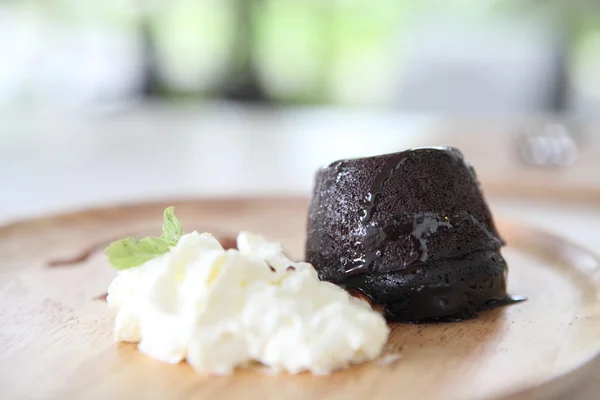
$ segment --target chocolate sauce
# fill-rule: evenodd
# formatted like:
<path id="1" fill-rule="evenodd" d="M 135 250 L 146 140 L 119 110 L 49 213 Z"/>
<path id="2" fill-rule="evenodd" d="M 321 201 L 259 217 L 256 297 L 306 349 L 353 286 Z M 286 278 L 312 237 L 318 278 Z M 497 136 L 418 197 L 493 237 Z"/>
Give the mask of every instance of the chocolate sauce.
<path id="1" fill-rule="evenodd" d="M 367 225 L 375 212 L 376 201 L 383 191 L 387 182 L 406 160 L 405 153 L 399 153 L 395 156 L 387 161 L 376 176 L 370 190 L 366 194 L 364 198 L 360 203 L 362 207 L 361 216 L 361 222 L 363 226 Z"/>
<path id="2" fill-rule="evenodd" d="M 349 261 L 347 260 L 342 261 L 346 275 L 350 276 L 372 272 L 372 267 L 375 260 L 383 255 L 385 245 L 390 241 L 396 241 L 403 237 L 410 237 L 410 251 L 401 264 L 400 269 L 421 265 L 427 260 L 427 247 L 426 236 L 436 232 L 439 227 L 453 227 L 447 216 L 441 216 L 436 213 L 428 213 L 416 214 L 409 220 L 398 220 L 381 227 L 376 224 L 369 224 L 376 210 L 376 202 L 383 192 L 386 184 L 393 175 L 404 163 L 408 157 L 408 152 L 401 152 L 388 159 L 380 169 L 371 185 L 370 189 L 359 203 L 361 207 L 360 223 L 364 229 L 364 239 L 358 244 L 359 250 L 358 254 Z M 336 175 L 339 176 L 341 163 L 334 164 Z"/>
<path id="3" fill-rule="evenodd" d="M 96 253 L 104 249 L 111 242 L 103 242 L 101 243 L 97 243 L 70 257 L 65 258 L 53 259 L 47 261 L 46 265 L 49 267 L 59 267 L 72 266 L 83 263 L 93 256 Z"/>
<path id="4" fill-rule="evenodd" d="M 382 257 L 386 247 L 389 243 L 402 239 L 410 241 L 410 249 L 405 259 L 398 263 L 397 269 L 405 269 L 424 265 L 428 260 L 427 237 L 442 228 L 450 229 L 461 224 L 466 220 L 471 220 L 475 218 L 461 213 L 451 217 L 430 212 L 414 214 L 411 218 L 402 219 L 398 218 L 392 219 L 387 225 L 380 227 L 374 223 L 369 224 L 365 229 L 364 239 L 358 243 L 360 254 L 344 265 L 346 275 L 351 276 L 372 272 L 372 266 L 376 259 Z"/>
<path id="5" fill-rule="evenodd" d="M 145 235 L 133 234 L 131 235 L 122 235 L 118 238 L 96 242 L 72 256 L 63 258 L 51 259 L 46 262 L 46 266 L 51 268 L 58 267 L 63 267 L 74 266 L 85 262 L 98 252 L 102 251 L 113 242 L 125 237 L 136 236 L 141 237 Z M 237 245 L 236 238 L 231 236 L 216 237 L 217 238 L 225 250 L 232 249 L 237 249 Z"/>
<path id="6" fill-rule="evenodd" d="M 480 252 L 465 259 L 446 260 L 422 269 L 422 273 L 418 274 L 413 271 L 401 271 L 377 275 L 361 275 L 350 277 L 340 286 L 350 291 L 358 290 L 375 303 L 381 304 L 385 315 L 390 321 L 413 322 L 446 321 L 457 321 L 476 317 L 479 311 L 517 303 L 526 300 L 526 297 L 506 295 L 506 276 L 504 272 L 505 264 L 489 264 L 490 252 Z M 482 266 L 482 271 L 471 271 L 469 267 L 472 261 Z"/>
<path id="7" fill-rule="evenodd" d="M 93 298 L 93 300 L 98 301 L 100 301 L 107 302 L 107 298 L 108 294 L 109 293 L 105 292 Z"/>
<path id="8" fill-rule="evenodd" d="M 498 307 L 510 305 L 522 302 L 527 300 L 527 296 L 517 295 L 513 295 L 507 294 L 506 298 L 499 300 L 489 300 L 482 309 L 492 309 Z"/>
<path id="9" fill-rule="evenodd" d="M 128 235 L 125 234 L 113 239 L 101 240 L 93 243 L 81 251 L 72 256 L 63 258 L 51 259 L 46 262 L 46 267 L 62 267 L 78 265 L 85 262 L 95 254 L 98 252 L 102 251 L 113 242 L 125 237 L 136 236 L 142 236 L 139 231 Z"/>
<path id="10" fill-rule="evenodd" d="M 359 252 L 350 260 L 342 260 L 346 275 L 350 276 L 372 272 L 372 267 L 375 260 L 383 255 L 384 248 L 389 241 L 396 241 L 404 237 L 410 237 L 411 242 L 410 251 L 406 258 L 400 263 L 398 270 L 423 265 L 427 260 L 427 236 L 434 233 L 441 227 L 451 228 L 462 225 L 465 221 L 470 221 L 474 224 L 480 225 L 475 217 L 467 213 L 460 213 L 453 216 L 451 221 L 449 216 L 431 212 L 412 215 L 412 220 L 404 220 L 400 218 L 382 227 L 370 222 L 376 210 L 376 202 L 383 192 L 386 184 L 394 174 L 408 159 L 407 152 L 402 152 L 387 160 L 376 176 L 369 190 L 359 203 L 361 207 L 360 222 L 365 232 L 364 239 L 358 244 Z M 338 178 L 341 170 L 341 162 L 336 162 L 334 166 Z M 453 155 L 463 160 L 459 153 Z M 490 233 L 490 238 L 494 236 Z"/>

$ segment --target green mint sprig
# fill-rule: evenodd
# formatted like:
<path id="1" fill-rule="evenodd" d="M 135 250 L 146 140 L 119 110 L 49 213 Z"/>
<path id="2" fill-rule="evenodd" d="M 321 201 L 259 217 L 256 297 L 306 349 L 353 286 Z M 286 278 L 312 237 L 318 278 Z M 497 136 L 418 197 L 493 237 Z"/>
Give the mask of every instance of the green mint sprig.
<path id="1" fill-rule="evenodd" d="M 147 237 L 137 241 L 133 238 L 129 237 L 112 243 L 104 250 L 110 264 L 117 270 L 124 270 L 138 266 L 151 259 L 169 251 L 170 247 L 175 246 L 183 233 L 180 223 L 174 215 L 174 207 L 167 207 L 164 212 L 163 234 L 160 238 Z"/>

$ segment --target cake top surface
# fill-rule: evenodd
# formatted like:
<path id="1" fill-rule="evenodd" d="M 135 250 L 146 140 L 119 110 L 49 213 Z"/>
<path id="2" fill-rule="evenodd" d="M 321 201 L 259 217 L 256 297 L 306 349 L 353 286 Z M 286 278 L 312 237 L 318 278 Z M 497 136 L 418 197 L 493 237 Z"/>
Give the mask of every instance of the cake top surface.
<path id="1" fill-rule="evenodd" d="M 341 165 L 350 164 L 359 164 L 364 162 L 382 160 L 404 156 L 408 156 L 412 154 L 431 153 L 436 153 L 440 152 L 452 155 L 468 164 L 460 150 L 450 146 L 429 146 L 427 147 L 420 147 L 407 149 L 402 151 L 382 154 L 371 156 L 347 158 L 334 161 L 325 166 L 321 167 L 320 170 L 337 167 Z"/>
<path id="2" fill-rule="evenodd" d="M 451 147 L 426 147 L 370 157 L 341 160 L 335 162 L 317 172 L 315 189 L 309 213 L 308 240 L 309 254 L 319 253 L 328 258 L 330 263 L 343 265 L 344 274 L 392 271 L 431 262 L 457 257 L 486 249 L 497 250 L 502 244 L 473 168 L 467 163 L 459 150 Z M 321 247 L 325 242 L 329 243 L 326 248 Z"/>

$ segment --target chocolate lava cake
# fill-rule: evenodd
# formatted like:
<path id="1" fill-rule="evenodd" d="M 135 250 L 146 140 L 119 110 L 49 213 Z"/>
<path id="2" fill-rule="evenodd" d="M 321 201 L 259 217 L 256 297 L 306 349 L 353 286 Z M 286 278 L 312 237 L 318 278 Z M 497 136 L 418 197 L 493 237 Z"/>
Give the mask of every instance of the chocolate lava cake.
<path id="1" fill-rule="evenodd" d="M 397 153 L 365 158 L 338 161 L 318 170 L 308 218 L 306 252 L 306 260 L 314 265 L 322 279 L 359 291 L 381 306 L 390 320 L 412 321 L 471 318 L 481 309 L 511 301 L 506 292 L 507 265 L 499 250 L 505 244 L 496 229 L 473 168 L 468 165 L 459 151 L 453 148 L 437 147 L 415 149 Z"/>

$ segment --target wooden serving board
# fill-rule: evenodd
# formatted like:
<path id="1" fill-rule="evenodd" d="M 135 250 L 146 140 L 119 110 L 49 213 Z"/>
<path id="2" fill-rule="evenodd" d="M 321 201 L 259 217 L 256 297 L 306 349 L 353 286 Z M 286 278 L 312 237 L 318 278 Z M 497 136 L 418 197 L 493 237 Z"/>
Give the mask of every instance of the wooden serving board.
<path id="1" fill-rule="evenodd" d="M 209 231 L 222 238 L 233 237 L 241 229 L 260 232 L 273 239 L 283 241 L 292 257 L 301 258 L 307 202 L 302 199 L 263 199 L 265 198 L 180 201 L 116 207 L 24 221 L 0 228 L 0 398 L 70 398 L 291 399 L 424 399 L 545 398 L 573 392 L 596 372 L 591 362 L 600 352 L 600 265 L 593 255 L 557 237 L 500 219 L 499 228 L 509 245 L 504 251 L 510 267 L 510 293 L 528 296 L 527 302 L 482 313 L 478 319 L 461 322 L 416 325 L 395 323 L 385 351 L 392 354 L 400 352 L 403 357 L 391 363 L 371 362 L 326 376 L 313 376 L 309 374 L 268 376 L 256 370 L 242 370 L 229 377 L 211 377 L 198 374 L 188 364 L 168 365 L 149 358 L 138 352 L 134 344 L 114 344 L 112 337 L 115 312 L 102 301 L 102 296 L 115 273 L 107 264 L 101 251 L 107 242 L 126 236 L 159 235 L 163 208 L 173 204 L 185 230 Z"/>

